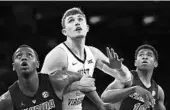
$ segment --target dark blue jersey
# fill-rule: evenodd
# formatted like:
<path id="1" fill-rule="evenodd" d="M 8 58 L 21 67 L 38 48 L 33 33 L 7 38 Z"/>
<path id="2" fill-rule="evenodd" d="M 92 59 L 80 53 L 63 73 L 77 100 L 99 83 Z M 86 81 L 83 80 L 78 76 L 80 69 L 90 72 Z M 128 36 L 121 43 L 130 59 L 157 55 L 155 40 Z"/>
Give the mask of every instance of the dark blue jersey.
<path id="1" fill-rule="evenodd" d="M 144 105 L 144 101 L 142 97 L 138 94 L 136 93 L 134 93 L 130 95 L 122 101 L 120 108 L 120 110 L 152 110 L 152 107 L 148 108 L 147 109 Z M 151 87 L 147 88 L 145 87 L 139 78 L 136 71 L 131 71 L 131 72 L 133 75 L 133 81 L 132 86 L 138 85 L 142 87 L 151 92 L 152 96 L 154 97 L 155 101 L 158 99 L 158 86 L 156 82 L 152 79 L 151 82 Z"/>
<path id="2" fill-rule="evenodd" d="M 39 79 L 39 87 L 37 93 L 32 97 L 26 95 L 21 91 L 17 82 L 17 80 L 9 89 L 9 91 L 12 99 L 13 105 L 14 110 L 62 110 L 62 100 L 57 97 L 55 93 L 49 78 L 49 75 L 45 74 L 38 73 Z"/>

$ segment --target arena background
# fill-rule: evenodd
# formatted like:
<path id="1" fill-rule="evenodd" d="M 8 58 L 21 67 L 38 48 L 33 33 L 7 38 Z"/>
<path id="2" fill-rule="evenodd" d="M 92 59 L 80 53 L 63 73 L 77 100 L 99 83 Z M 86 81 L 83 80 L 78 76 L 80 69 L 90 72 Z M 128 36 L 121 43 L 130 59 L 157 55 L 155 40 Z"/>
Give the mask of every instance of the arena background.
<path id="1" fill-rule="evenodd" d="M 66 37 L 62 35 L 61 30 L 61 18 L 64 12 L 69 8 L 76 7 L 80 7 L 85 13 L 87 17 L 87 21 L 90 26 L 90 31 L 87 36 L 86 43 L 87 45 L 91 45 L 96 47 L 106 54 L 106 47 L 113 47 L 120 57 L 125 59 L 123 63 L 130 69 L 135 69 L 134 64 L 134 53 L 137 47 L 143 43 L 147 43 L 152 45 L 158 50 L 159 54 L 159 65 L 154 72 L 153 77 L 160 86 L 164 89 L 165 95 L 165 104 L 168 110 L 169 106 L 168 103 L 170 100 L 169 80 L 169 62 L 170 64 L 169 55 L 169 48 L 170 44 L 168 39 L 170 36 L 170 2 L 154 1 L 142 1 L 138 2 L 134 1 L 119 1 L 93 1 L 95 2 L 87 1 L 73 1 L 63 1 L 65 2 L 57 1 L 49 1 L 51 2 L 43 1 L 34 2 L 32 1 L 27 2 L 19 1 L 12 1 L 8 2 L 0 1 L 0 69 L 0 94 L 4 93 L 8 88 L 17 78 L 16 73 L 12 71 L 12 62 L 11 58 L 13 53 L 18 46 L 22 44 L 27 44 L 34 48 L 38 53 L 40 58 L 41 66 L 43 62 L 45 55 L 54 47 L 61 42 L 65 40 Z M 101 94 L 108 84 L 114 80 L 113 78 L 96 69 L 95 68 L 94 76 L 96 79 L 96 83 L 97 91 L 101 96 Z M 93 104 L 89 99 L 85 98 L 83 105 L 85 110 L 95 110 L 96 108 Z"/>

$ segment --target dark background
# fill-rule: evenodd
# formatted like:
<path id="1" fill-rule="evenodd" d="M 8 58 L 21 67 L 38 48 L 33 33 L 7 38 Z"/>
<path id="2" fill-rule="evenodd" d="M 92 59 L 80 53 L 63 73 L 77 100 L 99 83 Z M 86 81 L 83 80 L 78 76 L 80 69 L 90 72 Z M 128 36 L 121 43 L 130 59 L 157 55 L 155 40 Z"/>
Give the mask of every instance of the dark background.
<path id="1" fill-rule="evenodd" d="M 99 48 L 102 52 L 106 54 L 105 47 L 113 47 L 120 57 L 122 57 L 125 59 L 123 63 L 130 69 L 135 69 L 134 64 L 134 53 L 137 47 L 144 43 L 148 43 L 154 46 L 157 50 L 159 54 L 159 65 L 154 72 L 153 77 L 156 81 L 163 89 L 165 93 L 165 104 L 168 110 L 168 102 L 170 101 L 170 97 L 168 88 L 169 80 L 169 48 L 170 44 L 168 39 L 170 35 L 170 2 L 150 1 L 141 2 L 131 1 L 122 2 L 114 1 L 93 1 L 95 2 L 87 1 L 83 2 L 77 1 L 73 2 L 69 1 L 60 2 L 62 1 L 53 1 L 47 2 L 48 1 L 31 2 L 15 1 L 2 2 L 1 0 L 0 5 L 0 72 L 0 94 L 4 93 L 7 89 L 17 78 L 16 73 L 12 71 L 12 62 L 11 58 L 13 53 L 19 45 L 24 44 L 30 45 L 32 47 L 38 52 L 40 58 L 41 66 L 43 62 L 45 55 L 53 48 L 58 44 L 67 38 L 61 34 L 61 20 L 62 16 L 67 9 L 74 7 L 79 7 L 83 10 L 86 15 L 88 24 L 90 25 L 90 31 L 87 36 L 86 43 L 87 45 L 91 45 Z M 96 69 L 94 75 L 96 79 L 97 92 L 101 95 L 106 86 L 115 79 Z M 154 21 L 149 23 L 143 22 L 144 18 L 148 16 L 154 17 Z M 91 22 L 95 16 L 101 17 L 101 21 L 96 23 Z M 94 107 L 86 97 L 85 102 L 90 105 L 83 107 L 92 107 L 91 109 Z"/>

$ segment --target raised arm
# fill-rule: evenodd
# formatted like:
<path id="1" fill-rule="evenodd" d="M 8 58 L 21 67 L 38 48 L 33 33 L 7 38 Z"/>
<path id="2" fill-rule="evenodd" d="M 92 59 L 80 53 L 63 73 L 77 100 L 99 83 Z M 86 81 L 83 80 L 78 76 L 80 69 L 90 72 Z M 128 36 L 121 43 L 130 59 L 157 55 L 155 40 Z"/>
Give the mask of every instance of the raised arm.
<path id="1" fill-rule="evenodd" d="M 11 97 L 9 91 L 8 91 L 1 96 L 0 97 L 0 110 L 13 110 L 13 106 Z"/>
<path id="2" fill-rule="evenodd" d="M 111 49 L 111 52 L 109 48 L 107 48 L 107 55 L 108 57 L 105 56 L 100 50 L 96 48 L 91 46 L 90 48 L 96 60 L 96 67 L 106 73 L 113 77 L 122 81 L 123 82 L 124 82 L 131 79 L 131 74 L 129 70 L 126 66 L 122 64 L 122 59 L 119 59 L 117 54 L 112 50 L 114 49 Z"/>
<path id="3" fill-rule="evenodd" d="M 165 97 L 163 89 L 161 88 L 162 87 L 158 85 L 158 101 L 156 101 L 156 103 L 154 107 L 154 110 L 166 110 L 166 108 L 164 104 Z"/>

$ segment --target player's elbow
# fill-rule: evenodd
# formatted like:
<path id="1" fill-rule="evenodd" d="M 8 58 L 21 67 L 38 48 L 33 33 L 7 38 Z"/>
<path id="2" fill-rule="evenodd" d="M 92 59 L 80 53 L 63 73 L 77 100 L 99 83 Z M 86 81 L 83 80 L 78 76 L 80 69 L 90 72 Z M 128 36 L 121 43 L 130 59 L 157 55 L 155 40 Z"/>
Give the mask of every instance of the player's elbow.
<path id="1" fill-rule="evenodd" d="M 103 101 L 103 102 L 108 103 L 110 102 L 109 99 L 108 95 L 107 97 L 107 92 L 103 92 L 105 93 L 102 93 L 101 98 Z"/>
<path id="2" fill-rule="evenodd" d="M 101 100 L 102 98 L 103 102 L 108 103 L 116 103 L 120 101 L 118 97 L 117 98 L 116 94 L 110 94 L 110 92 L 104 92 L 101 96 Z"/>
<path id="3" fill-rule="evenodd" d="M 103 93 L 101 96 L 101 98 L 105 103 L 105 95 Z"/>

